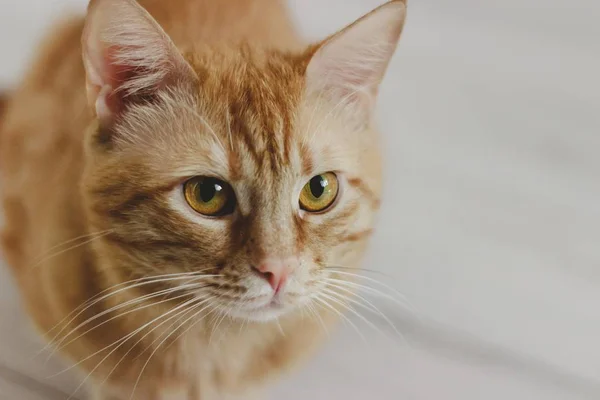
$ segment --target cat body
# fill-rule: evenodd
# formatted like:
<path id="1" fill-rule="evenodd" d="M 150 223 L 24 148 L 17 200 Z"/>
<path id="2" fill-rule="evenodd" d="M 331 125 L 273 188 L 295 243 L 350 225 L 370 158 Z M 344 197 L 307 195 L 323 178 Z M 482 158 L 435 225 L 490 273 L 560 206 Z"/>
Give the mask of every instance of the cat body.
<path id="1" fill-rule="evenodd" d="M 5 220 L 2 236 L 3 253 L 19 287 L 26 307 L 40 333 L 82 374 L 82 382 L 98 400 L 148 399 L 167 400 L 250 398 L 250 394 L 309 355 L 344 308 L 352 288 L 349 270 L 358 268 L 373 227 L 381 192 L 381 166 L 377 135 L 371 115 L 376 92 L 400 34 L 405 12 L 404 2 L 393 0 L 324 42 L 306 46 L 296 33 L 282 1 L 266 0 L 92 0 L 87 17 L 65 20 L 43 43 L 30 71 L 8 100 L 0 117 L 0 177 Z"/>

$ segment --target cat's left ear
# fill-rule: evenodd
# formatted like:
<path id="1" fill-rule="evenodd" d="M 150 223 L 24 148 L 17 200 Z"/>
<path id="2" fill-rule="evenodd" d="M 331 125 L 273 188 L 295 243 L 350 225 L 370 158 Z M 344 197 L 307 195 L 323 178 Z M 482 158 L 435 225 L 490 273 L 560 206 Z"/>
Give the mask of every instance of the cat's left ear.
<path id="1" fill-rule="evenodd" d="M 395 0 L 387 3 L 374 10 L 320 44 L 310 60 L 306 72 L 306 81 L 308 93 L 316 93 L 320 96 L 326 96 L 336 104 L 344 104 L 351 107 L 355 107 L 354 111 L 369 111 L 372 106 L 377 95 L 378 89 L 397 46 L 404 24 L 406 13 L 406 5 L 404 0 Z"/>
<path id="2" fill-rule="evenodd" d="M 90 0 L 82 41 L 83 58 L 86 74 L 86 84 L 89 105 L 94 108 L 101 124 L 110 125 L 124 112 L 129 104 L 148 99 L 167 86 L 193 82 L 196 78 L 195 73 L 168 36 L 150 14 L 134 0 Z"/>

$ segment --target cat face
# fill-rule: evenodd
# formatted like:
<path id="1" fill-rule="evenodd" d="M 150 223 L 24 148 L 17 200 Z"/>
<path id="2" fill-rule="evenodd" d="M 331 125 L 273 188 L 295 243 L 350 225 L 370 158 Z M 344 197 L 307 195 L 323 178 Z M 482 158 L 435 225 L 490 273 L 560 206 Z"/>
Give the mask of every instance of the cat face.
<path id="1" fill-rule="evenodd" d="M 381 172 L 377 136 L 370 119 L 376 91 L 399 36 L 404 15 L 403 2 L 391 2 L 326 41 L 297 55 L 247 48 L 223 51 L 203 50 L 182 55 L 150 16 L 133 1 L 114 0 L 112 7 L 106 1 L 91 6 L 84 38 L 84 59 L 88 76 L 88 95 L 98 117 L 98 127 L 88 139 L 88 165 L 83 186 L 89 215 L 95 230 L 110 232 L 98 241 L 98 250 L 109 266 L 125 276 L 172 276 L 164 285 L 177 286 L 203 300 L 211 308 L 231 316 L 254 320 L 269 320 L 335 294 L 330 288 L 339 277 L 334 272 L 358 266 L 379 205 Z"/>

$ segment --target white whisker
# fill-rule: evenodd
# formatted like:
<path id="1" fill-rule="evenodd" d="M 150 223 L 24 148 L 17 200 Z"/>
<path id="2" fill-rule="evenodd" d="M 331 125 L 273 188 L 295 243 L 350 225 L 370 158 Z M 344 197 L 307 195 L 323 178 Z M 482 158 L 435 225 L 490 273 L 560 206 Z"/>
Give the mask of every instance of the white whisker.
<path id="1" fill-rule="evenodd" d="M 144 336 L 130 347 L 129 349 L 119 360 L 113 367 L 106 376 L 103 381 L 98 385 L 103 386 L 109 378 L 123 361 L 130 353 L 146 336 Z M 180 313 L 176 316 L 185 315 L 189 312 L 194 310 L 198 305 L 192 305 L 188 310 L 184 310 Z M 172 324 L 167 328 L 167 333 L 174 324 L 181 320 L 181 316 Z M 136 361 L 144 353 L 147 349 L 146 349 L 136 357 Z M 155 344 L 156 340 L 147 347 L 150 348 Z M 152 329 L 149 333 L 152 333 Z"/>
<path id="2" fill-rule="evenodd" d="M 186 323 L 191 319 L 196 317 L 201 313 L 207 309 L 212 307 L 212 309 L 201 318 L 194 322 L 174 339 L 173 342 L 166 348 L 168 349 L 171 344 L 174 343 L 188 332 L 195 326 L 200 322 L 205 319 L 211 314 L 215 311 L 216 307 L 212 304 L 209 303 L 209 304 L 198 311 L 190 318 L 188 320 L 184 321 L 184 325 Z M 212 296 L 211 298 L 204 299 L 207 301 L 213 300 Z M 176 328 L 179 329 L 181 328 Z"/>
<path id="3" fill-rule="evenodd" d="M 399 336 L 406 342 L 403 335 L 399 331 L 395 325 L 381 310 L 372 303 L 365 298 L 355 293 L 351 290 L 340 285 L 332 284 L 328 282 L 328 284 L 332 287 L 345 292 L 352 296 L 354 296 L 362 301 L 363 303 L 350 298 L 351 297 L 345 297 L 350 301 L 377 314 L 382 317 Z"/>
<path id="4" fill-rule="evenodd" d="M 43 258 L 33 265 L 33 269 L 38 267 L 45 262 L 58 256 L 67 252 L 75 249 L 84 245 L 92 242 L 113 232 L 112 230 L 96 236 L 83 242 L 69 247 L 65 249 L 59 251 Z"/>
<path id="5" fill-rule="evenodd" d="M 243 329 L 246 325 L 248 323 L 248 319 L 246 318 L 244 318 L 241 323 L 239 328 L 238 335 L 241 335 Z"/>
<path id="6" fill-rule="evenodd" d="M 85 239 L 96 235 L 100 235 L 108 232 L 112 232 L 112 229 L 108 230 L 98 232 L 90 233 L 73 238 L 60 243 L 53 246 L 48 249 L 47 249 L 45 253 L 37 257 L 36 258 L 37 261 L 41 260 L 45 257 L 49 255 L 53 251 L 65 245 L 75 242 L 79 240 Z"/>
<path id="7" fill-rule="evenodd" d="M 393 323 L 387 316 L 371 303 L 366 300 L 367 299 L 361 298 L 368 304 L 364 304 L 354 299 L 332 290 L 325 289 L 326 292 L 338 298 L 342 301 L 347 301 L 382 317 L 389 325 L 403 342 L 404 344 L 408 345 L 408 343 L 404 337 Z M 366 322 L 378 332 L 384 334 L 378 327 L 376 329 L 374 324 L 368 321 L 366 317 L 361 316 L 361 314 L 356 311 L 352 311 L 351 307 L 348 305 L 350 311 Z"/>
<path id="8" fill-rule="evenodd" d="M 187 279 L 191 276 L 195 276 L 208 269 L 187 273 L 169 274 L 140 278 L 118 284 L 106 289 L 89 299 L 80 306 L 75 309 L 68 315 L 60 321 L 57 325 L 47 332 L 47 334 L 54 330 L 59 326 L 73 314 L 78 313 L 72 317 L 48 343 L 38 352 L 36 356 L 47 350 L 58 338 L 64 331 L 70 325 L 83 313 L 98 303 L 112 296 L 114 296 L 124 291 L 139 287 L 156 283 L 168 282 Z M 113 288 L 123 287 L 119 290 L 110 292 Z"/>
<path id="9" fill-rule="evenodd" d="M 276 318 L 275 321 L 276 325 L 277 325 L 280 332 L 283 337 L 285 337 L 286 336 L 284 331 L 283 328 L 280 323 L 279 318 Z"/>
<path id="10" fill-rule="evenodd" d="M 329 282 L 333 282 L 344 286 L 354 290 L 363 291 L 368 294 L 384 299 L 389 300 L 399 306 L 407 310 L 416 315 L 414 308 L 410 304 L 406 304 L 398 299 L 379 290 L 359 283 L 343 280 L 332 278 L 328 278 Z"/>
<path id="11" fill-rule="evenodd" d="M 395 289 L 375 279 L 357 274 L 339 271 L 331 268 L 327 269 L 332 269 L 334 274 L 344 275 L 366 280 L 366 281 L 374 283 L 392 292 L 397 298 L 385 293 L 380 290 L 373 287 L 367 286 L 360 283 L 349 280 L 338 279 L 332 278 L 328 278 L 330 281 L 349 285 L 375 295 L 392 301 L 404 308 L 410 311 L 416 315 L 417 313 L 414 306 L 408 300 L 405 296 Z"/>
<path id="12" fill-rule="evenodd" d="M 377 332 L 385 336 L 384 332 L 378 327 L 361 314 L 355 310 L 352 306 L 343 302 L 343 301 L 336 297 L 327 294 L 321 293 L 320 295 L 329 300 L 341 306 L 360 319 Z"/>
<path id="13" fill-rule="evenodd" d="M 151 320 L 127 335 L 122 338 L 84 358 L 76 363 L 54 374 L 49 376 L 49 378 L 52 378 L 69 371 L 76 367 L 80 364 L 86 361 L 107 350 L 116 345 L 119 345 L 109 353 L 100 363 L 101 363 L 107 358 L 124 343 L 132 337 L 147 327 L 151 325 L 162 318 L 174 312 L 179 310 L 183 307 L 187 306 L 198 299 L 192 299 Z M 91 373 L 92 373 L 96 370 L 94 369 Z"/>
<path id="14" fill-rule="evenodd" d="M 131 338 L 147 327 L 170 314 L 183 308 L 188 306 L 198 299 L 192 299 L 153 319 L 139 328 L 138 328 L 124 337 L 83 359 L 71 366 L 55 374 L 50 376 L 50 378 L 55 377 L 76 367 L 80 364 L 88 360 L 106 350 L 107 350 L 116 345 L 118 345 L 113 349 L 90 371 L 86 377 L 75 390 L 71 396 L 66 400 L 70 400 L 75 393 L 81 388 L 90 377 L 100 366 L 108 358 L 125 343 Z M 173 316 L 170 317 L 155 327 L 143 337 L 145 337 L 162 325 L 180 314 L 180 311 Z"/>
<path id="15" fill-rule="evenodd" d="M 319 322 L 327 336 L 328 337 L 330 337 L 330 334 L 321 316 L 318 311 L 318 310 L 315 309 L 312 298 L 309 303 L 306 304 L 306 307 L 309 311 L 309 315 L 313 315 Z"/>
<path id="16" fill-rule="evenodd" d="M 205 270 L 184 273 L 168 274 L 139 278 L 119 283 L 105 289 L 93 296 L 77 307 L 53 327 L 46 332 L 46 335 L 58 328 L 62 324 L 75 313 L 88 305 L 88 308 L 108 297 L 101 297 L 106 293 L 114 289 L 134 283 L 142 282 L 145 284 L 151 284 L 160 281 L 164 278 L 175 277 L 183 277 L 180 279 L 185 279 L 185 277 L 192 275 L 196 275 L 208 269 L 203 269 Z M 73 319 L 77 318 L 80 314 L 77 314 Z M 66 325 L 70 325 L 73 320 L 72 320 Z M 84 312 L 85 308 L 81 311 Z M 131 286 L 132 288 L 137 286 Z"/>
<path id="17" fill-rule="evenodd" d="M 220 318 L 212 330 L 210 335 L 209 338 L 209 347 L 212 343 L 213 334 L 217 331 L 217 330 L 223 321 L 227 316 L 227 312 L 222 310 L 220 310 L 219 313 L 221 315 Z"/>
<path id="18" fill-rule="evenodd" d="M 320 294 L 316 296 L 315 295 L 314 300 L 315 300 L 333 312 L 346 322 L 349 323 L 365 343 L 368 343 L 366 339 L 362 333 L 354 323 L 342 313 L 323 299 L 321 298 L 322 294 Z"/>
<path id="19" fill-rule="evenodd" d="M 392 292 L 397 295 L 404 301 L 408 302 L 408 299 L 400 292 L 396 289 L 376 279 L 366 276 L 362 275 L 338 270 L 334 267 L 326 267 L 331 270 L 332 270 L 337 274 L 349 276 L 366 280 L 367 281 L 381 286 Z"/>
<path id="20" fill-rule="evenodd" d="M 144 364 L 136 381 L 133 388 L 130 398 L 130 400 L 133 399 L 135 392 L 143 374 L 150 361 L 155 354 L 158 350 L 171 335 L 176 332 L 191 319 L 197 316 L 203 311 L 210 306 L 210 304 L 204 307 L 199 311 L 195 313 L 189 317 L 184 321 L 174 330 L 168 333 L 164 339 L 157 345 Z M 212 300 L 209 298 L 204 300 L 198 304 L 193 306 L 192 310 L 201 305 Z M 180 335 L 175 338 L 174 342 L 179 339 Z M 187 310 L 185 314 L 186 314 L 191 310 Z M 155 343 L 153 342 L 151 346 Z M 188 331 L 186 330 L 184 333 Z M 194 324 L 191 325 L 194 326 Z"/>
<path id="21" fill-rule="evenodd" d="M 57 351 L 65 347 L 94 330 L 118 318 L 121 318 L 132 313 L 182 298 L 191 296 L 194 294 L 188 292 L 174 297 L 143 305 L 124 312 L 114 316 L 92 327 L 66 343 L 64 342 L 70 335 L 86 325 L 103 316 L 125 307 L 143 302 L 154 298 L 184 290 L 191 289 L 199 289 L 205 287 L 198 284 L 189 284 L 174 288 L 167 289 L 147 295 L 139 297 L 113 307 L 98 314 L 81 323 L 65 336 L 56 344 L 56 348 L 50 357 Z"/>

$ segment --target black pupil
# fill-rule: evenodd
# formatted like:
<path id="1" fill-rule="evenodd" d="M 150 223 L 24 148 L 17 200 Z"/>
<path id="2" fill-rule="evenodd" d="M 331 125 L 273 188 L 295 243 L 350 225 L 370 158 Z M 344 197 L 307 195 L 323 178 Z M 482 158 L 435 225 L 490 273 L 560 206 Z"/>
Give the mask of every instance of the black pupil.
<path id="1" fill-rule="evenodd" d="M 199 192 L 200 198 L 204 203 L 209 202 L 214 199 L 215 195 L 222 190 L 222 186 L 220 185 L 218 180 L 208 178 L 210 179 L 205 179 L 200 183 Z"/>
<path id="2" fill-rule="evenodd" d="M 320 176 L 313 177 L 310 181 L 310 186 L 311 192 L 315 198 L 320 198 L 323 194 L 328 184 L 328 182 L 323 176 L 319 175 Z"/>

